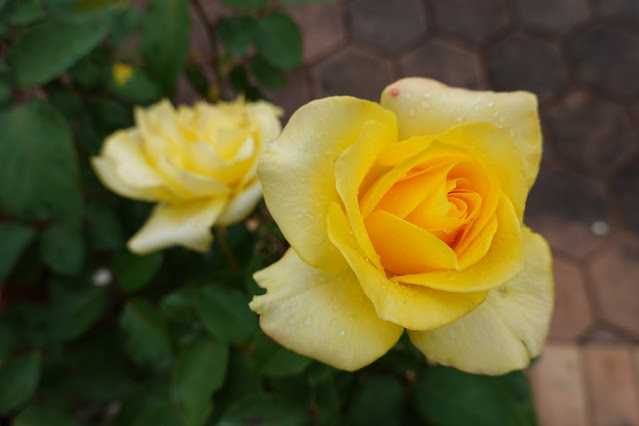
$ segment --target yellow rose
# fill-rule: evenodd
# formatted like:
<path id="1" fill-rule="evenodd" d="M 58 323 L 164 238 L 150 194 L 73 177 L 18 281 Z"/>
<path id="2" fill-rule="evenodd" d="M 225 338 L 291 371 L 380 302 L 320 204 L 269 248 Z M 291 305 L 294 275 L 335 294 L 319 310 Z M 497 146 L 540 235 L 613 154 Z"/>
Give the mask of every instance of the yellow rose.
<path id="1" fill-rule="evenodd" d="M 262 195 L 261 187 L 256 175 L 257 163 L 267 144 L 279 135 L 281 127 L 278 117 L 280 110 L 267 102 L 245 103 L 241 101 L 214 105 L 201 102 L 192 107 L 180 106 L 176 111 L 169 101 L 164 100 L 148 108 L 135 108 L 135 127 L 118 131 L 107 138 L 99 155 L 90 160 L 100 180 L 111 190 L 125 197 L 158 203 L 149 219 L 128 243 L 130 250 L 137 253 L 146 253 L 173 245 L 180 245 L 198 251 L 205 251 L 212 241 L 210 229 L 213 224 L 225 226 L 241 221 L 252 211 Z"/>
<path id="2" fill-rule="evenodd" d="M 408 78 L 386 87 L 380 104 L 348 97 L 334 97 L 311 102 L 294 113 L 282 134 L 264 153 L 257 169 L 267 206 L 291 246 L 282 259 L 253 276 L 268 293 L 255 297 L 249 306 L 260 315 L 261 328 L 272 338 L 288 348 L 341 369 L 354 370 L 367 365 L 390 350 L 406 328 L 411 341 L 430 359 L 472 373 L 499 374 L 524 367 L 540 352 L 547 333 L 553 302 L 553 288 L 550 251 L 544 239 L 521 223 L 527 194 L 537 175 L 542 147 L 535 96 L 524 92 L 505 93 L 479 92 L 451 88 L 429 79 Z"/>

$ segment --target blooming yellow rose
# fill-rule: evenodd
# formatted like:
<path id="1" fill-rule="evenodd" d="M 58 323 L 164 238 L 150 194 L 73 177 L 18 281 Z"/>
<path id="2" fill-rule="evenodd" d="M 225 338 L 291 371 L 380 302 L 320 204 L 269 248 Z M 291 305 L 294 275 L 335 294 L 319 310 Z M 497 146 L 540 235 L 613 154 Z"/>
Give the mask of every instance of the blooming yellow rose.
<path id="1" fill-rule="evenodd" d="M 181 245 L 197 251 L 204 251 L 212 241 L 210 229 L 213 224 L 225 226 L 242 220 L 252 211 L 262 195 L 261 187 L 256 175 L 257 162 L 268 142 L 280 135 L 281 127 L 278 117 L 280 110 L 267 102 L 247 103 L 241 101 L 214 105 L 201 102 L 192 107 L 180 106 L 176 111 L 169 101 L 164 100 L 148 108 L 135 108 L 135 127 L 118 131 L 107 138 L 99 155 L 91 159 L 93 167 L 101 181 L 111 190 L 125 197 L 158 203 L 149 219 L 128 243 L 130 250 L 139 253 L 146 253 L 173 245 Z"/>
<path id="2" fill-rule="evenodd" d="M 550 251 L 544 239 L 522 224 L 526 196 L 537 175 L 542 147 L 535 96 L 525 92 L 504 93 L 480 92 L 451 88 L 429 79 L 407 78 L 390 85 L 382 94 L 381 105 L 349 97 L 333 97 L 311 102 L 294 113 L 282 134 L 264 153 L 257 169 L 267 206 L 291 246 L 282 259 L 253 276 L 268 293 L 255 297 L 249 306 L 260 315 L 261 328 L 272 338 L 288 348 L 341 369 L 352 370 L 366 366 L 389 350 L 406 328 L 411 340 L 429 359 L 473 373 L 498 374 L 524 367 L 540 352 L 547 332 L 553 304 L 553 288 Z"/>

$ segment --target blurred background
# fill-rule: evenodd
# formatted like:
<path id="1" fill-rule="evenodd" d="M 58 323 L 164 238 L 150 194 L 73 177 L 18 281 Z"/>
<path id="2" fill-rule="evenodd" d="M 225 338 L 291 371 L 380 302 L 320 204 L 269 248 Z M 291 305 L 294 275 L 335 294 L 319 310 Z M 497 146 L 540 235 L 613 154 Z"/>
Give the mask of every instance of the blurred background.
<path id="1" fill-rule="evenodd" d="M 544 155 L 540 175 L 529 199 L 525 222 L 546 237 L 553 249 L 556 281 L 556 308 L 547 345 L 543 355 L 530 372 L 540 425 L 639 425 L 639 0 L 342 0 L 332 4 L 297 5 L 287 8 L 304 33 L 304 63 L 299 69 L 288 74 L 288 87 L 280 92 L 268 92 L 268 98 L 285 108 L 286 118 L 300 106 L 313 99 L 333 95 L 351 95 L 377 101 L 384 86 L 404 76 L 432 77 L 453 86 L 497 91 L 528 90 L 538 95 L 544 139 Z M 190 53 L 206 62 L 208 49 L 205 30 L 194 21 Z M 183 80 L 179 90 L 179 101 L 190 103 L 198 97 Z M 226 12 L 211 2 L 210 15 Z"/>

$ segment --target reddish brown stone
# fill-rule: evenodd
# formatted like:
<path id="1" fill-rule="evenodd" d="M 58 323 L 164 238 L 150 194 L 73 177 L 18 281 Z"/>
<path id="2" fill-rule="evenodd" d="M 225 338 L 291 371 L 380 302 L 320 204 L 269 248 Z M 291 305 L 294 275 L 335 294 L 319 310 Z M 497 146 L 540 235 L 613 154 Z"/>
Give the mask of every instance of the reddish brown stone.
<path id="1" fill-rule="evenodd" d="M 420 0 L 350 0 L 347 4 L 349 19 L 352 35 L 355 39 L 387 51 L 394 52 L 403 50 L 425 34 L 426 28 L 426 13 L 423 4 Z"/>
<path id="2" fill-rule="evenodd" d="M 438 40 L 429 40 L 405 56 L 401 61 L 403 76 L 419 76 L 433 78 L 452 86 L 474 89 L 480 88 L 481 74 L 478 57 L 474 54 L 457 46 Z"/>
<path id="3" fill-rule="evenodd" d="M 639 157 L 635 152 L 634 160 L 631 164 L 617 174 L 614 178 L 612 188 L 615 199 L 620 208 L 620 212 L 626 226 L 638 233 L 639 231 Z"/>
<path id="4" fill-rule="evenodd" d="M 562 34 L 567 32 L 577 24 L 586 20 L 589 15 L 589 9 L 587 0 L 515 0 L 515 7 L 519 19 L 524 26 L 553 34 Z"/>
<path id="5" fill-rule="evenodd" d="M 546 346 L 541 357 L 529 371 L 529 376 L 533 393 L 538 421 L 541 426 L 567 425 L 574 426 L 589 426 L 585 395 L 585 385 L 581 373 L 581 362 L 578 347 L 574 345 L 554 343 Z"/>
<path id="6" fill-rule="evenodd" d="M 338 3 L 332 4 L 307 4 L 290 6 L 287 10 L 298 24 L 303 33 L 304 47 L 304 62 L 309 63 L 313 62 L 337 48 L 345 39 L 344 18 L 341 13 L 341 9 Z"/>
<path id="7" fill-rule="evenodd" d="M 580 166 L 585 170 L 597 173 L 607 173 L 626 160 L 626 155 L 635 148 L 635 137 L 627 117 L 623 109 L 614 103 L 597 98 L 583 91 L 572 92 L 548 112 L 549 128 L 556 151 L 565 158 Z"/>
<path id="8" fill-rule="evenodd" d="M 639 3 L 635 0 L 595 0 L 598 7 L 602 12 L 606 18 L 612 20 L 613 22 L 631 26 L 635 28 L 639 28 Z"/>
<path id="9" fill-rule="evenodd" d="M 492 35 L 503 29 L 508 23 L 508 19 L 506 7 L 503 0 L 433 0 L 432 5 L 434 12 L 435 25 L 437 29 L 453 33 L 468 40 L 475 42 L 482 42 Z"/>
<path id="10" fill-rule="evenodd" d="M 613 239 L 610 245 L 597 252 L 590 265 L 590 271 L 595 295 L 599 303 L 602 318 L 607 322 L 634 335 L 639 337 L 639 279 L 639 241 L 632 238 L 619 236 Z"/>
<path id="11" fill-rule="evenodd" d="M 555 291 L 556 299 L 555 310 L 550 328 L 549 337 L 556 339 L 571 339 L 575 340 L 591 327 L 593 321 L 593 317 L 590 305 L 588 300 L 585 286 L 581 272 L 577 266 L 563 258 L 555 257 L 554 262 Z"/>
<path id="12" fill-rule="evenodd" d="M 635 379 L 632 353 L 629 347 L 614 345 L 590 345 L 585 348 L 584 355 L 586 379 L 588 387 L 589 403 L 592 413 L 592 426 L 631 425 L 639 425 L 639 414 L 638 405 L 639 397 Z"/>
<path id="13" fill-rule="evenodd" d="M 390 63 L 370 53 L 354 47 L 350 47 L 325 59 L 313 69 L 313 76 L 317 85 L 317 95 L 321 97 L 333 95 L 349 95 L 375 101 L 379 101 L 383 89 L 394 80 Z"/>

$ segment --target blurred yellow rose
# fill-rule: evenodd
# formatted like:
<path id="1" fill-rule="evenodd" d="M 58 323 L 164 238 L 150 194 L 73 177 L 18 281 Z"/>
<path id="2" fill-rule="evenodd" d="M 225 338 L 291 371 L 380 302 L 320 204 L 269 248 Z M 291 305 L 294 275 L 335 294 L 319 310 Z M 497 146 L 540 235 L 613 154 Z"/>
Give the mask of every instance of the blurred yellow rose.
<path id="1" fill-rule="evenodd" d="M 94 170 L 106 187 L 125 197 L 158 203 L 149 219 L 128 243 L 130 250 L 142 254 L 173 245 L 180 245 L 198 251 L 205 251 L 212 241 L 210 229 L 213 224 L 225 226 L 241 221 L 252 211 L 262 195 L 261 187 L 256 175 L 256 165 L 267 144 L 281 134 L 280 109 L 266 102 L 246 103 L 242 100 L 232 103 L 209 104 L 201 102 L 192 107 L 181 106 L 175 109 L 167 99 L 149 107 L 135 109 L 135 127 L 115 132 L 106 139 L 99 155 L 91 159 Z"/>
<path id="2" fill-rule="evenodd" d="M 253 299 L 250 307 L 260 315 L 261 327 L 275 340 L 293 350 L 342 369 L 353 370 L 369 364 L 391 348 L 406 328 L 411 340 L 429 359 L 473 373 L 498 374 L 524 367 L 542 350 L 554 302 L 550 252 L 545 240 L 522 224 L 526 196 L 536 177 L 541 154 L 541 140 L 535 96 L 525 92 L 504 93 L 480 92 L 451 88 L 429 79 L 409 78 L 394 83 L 383 91 L 381 105 L 349 97 L 333 97 L 312 102 L 295 112 L 280 137 L 265 152 L 258 167 L 266 204 L 291 246 L 282 259 L 253 276 L 268 292 Z"/>

